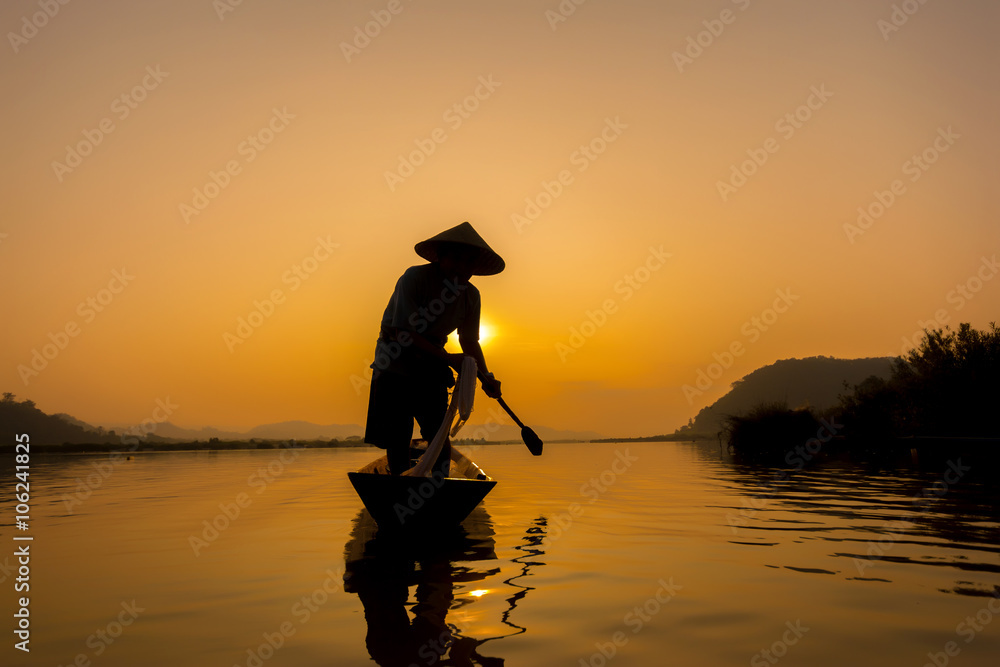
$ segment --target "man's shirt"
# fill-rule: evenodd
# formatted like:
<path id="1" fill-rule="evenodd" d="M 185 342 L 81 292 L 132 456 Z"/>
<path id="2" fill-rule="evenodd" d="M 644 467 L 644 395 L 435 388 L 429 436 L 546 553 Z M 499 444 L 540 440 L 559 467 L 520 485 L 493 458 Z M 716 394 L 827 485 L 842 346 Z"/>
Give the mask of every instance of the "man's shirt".
<path id="1" fill-rule="evenodd" d="M 446 364 L 415 348 L 410 338 L 401 337 L 406 344 L 399 343 L 399 334 L 404 331 L 419 334 L 434 344 L 443 348 L 450 333 L 457 330 L 462 340 L 478 340 L 481 306 L 480 293 L 472 283 L 457 283 L 443 275 L 438 264 L 431 263 L 408 268 L 397 282 L 383 315 L 380 334 L 376 347 L 376 356 L 371 368 L 415 376 L 431 373 L 440 374 Z"/>

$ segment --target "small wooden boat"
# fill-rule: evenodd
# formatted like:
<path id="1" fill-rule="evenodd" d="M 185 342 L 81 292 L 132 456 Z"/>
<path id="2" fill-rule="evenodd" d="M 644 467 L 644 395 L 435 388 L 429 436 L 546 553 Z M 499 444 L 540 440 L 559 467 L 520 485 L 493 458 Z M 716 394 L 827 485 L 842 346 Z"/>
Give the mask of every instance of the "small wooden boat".
<path id="1" fill-rule="evenodd" d="M 348 477 L 370 514 L 381 529 L 405 529 L 449 526 L 461 523 L 495 486 L 496 482 L 484 473 L 481 468 L 452 446 L 449 478 L 389 475 L 387 456 L 383 456 L 355 472 L 348 473 Z M 420 455 L 427 446 L 422 440 L 411 443 L 411 455 Z"/>

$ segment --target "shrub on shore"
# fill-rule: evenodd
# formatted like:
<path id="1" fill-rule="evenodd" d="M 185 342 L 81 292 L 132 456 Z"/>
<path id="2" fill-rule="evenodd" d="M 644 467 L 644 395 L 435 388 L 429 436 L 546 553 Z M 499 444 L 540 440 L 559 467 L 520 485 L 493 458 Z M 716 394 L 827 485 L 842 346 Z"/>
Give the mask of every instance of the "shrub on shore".
<path id="1" fill-rule="evenodd" d="M 736 453 L 756 455 L 771 458 L 784 458 L 787 452 L 815 437 L 820 427 L 820 420 L 807 408 L 790 409 L 784 402 L 773 402 L 758 405 L 743 416 L 728 415 L 724 432 L 727 443 Z"/>
<path id="2" fill-rule="evenodd" d="M 894 361 L 891 376 L 888 380 L 872 377 L 857 385 L 849 395 L 842 396 L 839 415 L 846 426 L 845 436 L 867 440 L 909 436 L 959 436 L 1000 437 L 1000 425 L 996 418 L 996 406 L 1000 404 L 1000 329 L 992 322 L 989 330 L 979 331 L 971 328 L 970 324 L 962 323 L 957 331 L 937 330 L 926 331 L 920 345 Z"/>
<path id="3" fill-rule="evenodd" d="M 887 379 L 872 375 L 841 397 L 840 405 L 823 415 L 843 425 L 842 436 L 853 446 L 859 445 L 872 451 L 885 451 L 900 437 L 916 436 L 1000 438 L 1000 424 L 996 417 L 996 406 L 1000 404 L 1000 329 L 992 322 L 988 330 L 978 331 L 963 322 L 956 332 L 947 329 L 926 331 L 920 345 L 893 361 L 891 376 Z M 814 437 L 820 424 L 818 417 L 808 408 L 790 409 L 783 403 L 763 403 L 744 415 L 727 417 L 724 435 L 735 454 L 760 458 L 783 459 L 786 453 Z"/>

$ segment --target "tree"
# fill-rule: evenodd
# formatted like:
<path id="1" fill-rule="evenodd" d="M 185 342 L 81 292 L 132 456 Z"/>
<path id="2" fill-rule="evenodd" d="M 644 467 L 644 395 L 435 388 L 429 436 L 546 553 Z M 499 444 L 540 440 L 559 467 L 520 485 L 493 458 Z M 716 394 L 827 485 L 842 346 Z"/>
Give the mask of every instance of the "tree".
<path id="1" fill-rule="evenodd" d="M 919 346 L 894 362 L 891 377 L 884 383 L 869 379 L 857 386 L 853 393 L 842 400 L 843 416 L 856 432 L 876 437 L 917 435 L 968 436 L 996 436 L 1000 429 L 994 417 L 995 407 L 1000 401 L 1000 331 L 994 322 L 987 331 L 974 330 L 969 323 L 961 323 L 957 332 L 948 328 L 925 331 Z"/>

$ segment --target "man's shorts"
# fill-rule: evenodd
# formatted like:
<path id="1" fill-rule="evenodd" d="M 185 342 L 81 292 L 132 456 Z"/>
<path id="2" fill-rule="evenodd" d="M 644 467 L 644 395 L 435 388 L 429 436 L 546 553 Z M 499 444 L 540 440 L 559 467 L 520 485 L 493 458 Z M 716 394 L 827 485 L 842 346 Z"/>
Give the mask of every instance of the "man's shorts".
<path id="1" fill-rule="evenodd" d="M 440 427 L 448 408 L 448 391 L 446 386 L 440 383 L 406 376 L 388 371 L 376 371 L 371 384 L 364 442 L 386 449 L 408 447 L 413 434 L 413 420 L 417 420 L 422 438 L 430 443 Z"/>

